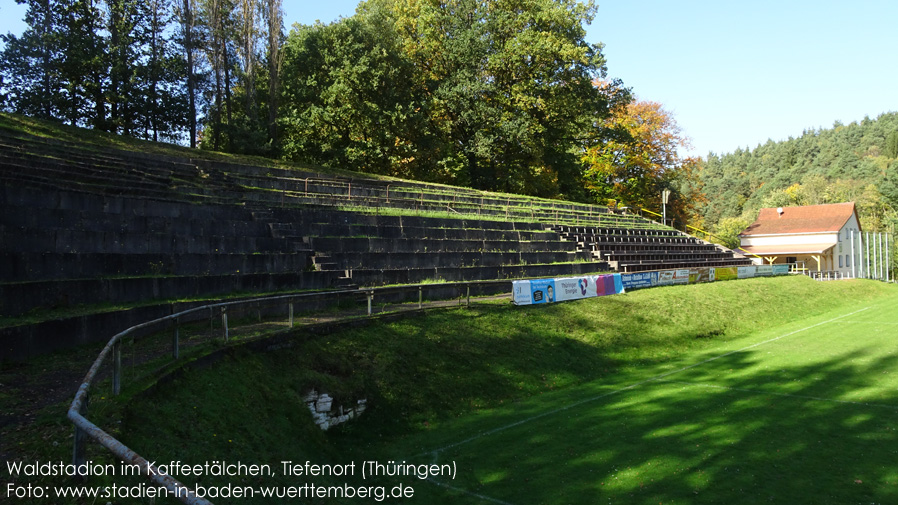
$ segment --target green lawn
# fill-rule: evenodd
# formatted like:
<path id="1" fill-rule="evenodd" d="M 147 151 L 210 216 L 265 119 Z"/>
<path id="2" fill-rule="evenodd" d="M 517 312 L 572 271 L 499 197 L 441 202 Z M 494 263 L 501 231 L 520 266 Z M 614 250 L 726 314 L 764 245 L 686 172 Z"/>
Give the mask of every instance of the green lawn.
<path id="1" fill-rule="evenodd" d="M 545 306 L 513 307 L 506 302 L 439 311 L 326 335 L 297 333 L 294 347 L 267 354 L 236 350 L 217 363 L 194 370 L 150 392 L 127 399 L 116 432 L 128 446 L 152 460 L 200 463 L 218 459 L 271 464 L 280 470 L 280 461 L 326 463 L 398 462 L 452 464 L 457 474 L 422 480 L 410 475 L 375 479 L 277 476 L 259 479 L 184 478 L 186 484 L 297 485 L 412 486 L 415 496 L 395 503 L 605 504 L 736 503 L 898 503 L 898 371 L 894 371 L 898 320 L 896 287 L 870 281 L 815 282 L 801 276 L 658 288 L 609 297 Z M 365 397 L 371 408 L 359 419 L 325 433 L 315 427 L 301 398 L 311 387 L 331 393 L 344 405 Z M 281 503 L 272 499 L 213 499 L 217 503 Z M 353 503 L 374 501 L 356 498 L 305 503 Z"/>
<path id="2" fill-rule="evenodd" d="M 387 448 L 387 454 L 414 462 L 455 462 L 458 477 L 432 479 L 437 485 L 418 484 L 415 495 L 425 503 L 640 503 L 898 503 L 898 314 L 895 296 L 873 303 L 842 308 L 745 337 L 664 365 L 649 366 L 615 377 L 615 381 L 596 381 L 557 395 L 544 396 L 514 408 L 498 409 L 443 425 L 437 434 L 423 434 Z"/>

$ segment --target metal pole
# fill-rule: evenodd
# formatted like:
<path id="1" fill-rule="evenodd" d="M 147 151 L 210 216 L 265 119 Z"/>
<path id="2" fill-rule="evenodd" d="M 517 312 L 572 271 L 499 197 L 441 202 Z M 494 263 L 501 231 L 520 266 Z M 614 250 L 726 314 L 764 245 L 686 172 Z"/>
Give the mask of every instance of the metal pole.
<path id="1" fill-rule="evenodd" d="M 882 233 L 879 233 L 879 257 L 880 261 L 879 270 L 879 280 L 884 280 L 884 259 L 883 254 Z"/>
<path id="2" fill-rule="evenodd" d="M 418 309 L 422 309 L 422 288 L 420 285 L 418 288 Z"/>
<path id="3" fill-rule="evenodd" d="M 175 319 L 175 327 L 172 342 L 172 356 L 175 360 L 179 359 L 179 319 Z"/>
<path id="4" fill-rule="evenodd" d="M 856 260 L 855 256 L 854 237 L 854 230 L 850 230 L 851 253 L 852 265 L 852 277 L 857 278 Z"/>
<path id="5" fill-rule="evenodd" d="M 466 288 L 467 288 L 466 299 L 466 305 L 469 306 L 470 306 L 470 285 L 467 285 Z"/>
<path id="6" fill-rule="evenodd" d="M 889 282 L 889 271 L 892 267 L 892 256 L 889 252 L 889 237 L 886 233 L 886 282 Z"/>
<path id="7" fill-rule="evenodd" d="M 294 306 L 292 302 L 288 304 L 289 320 L 289 327 L 292 328 L 294 327 Z"/>
<path id="8" fill-rule="evenodd" d="M 86 463 L 86 445 L 89 439 L 87 433 L 75 425 L 75 427 L 73 446 L 73 465 L 77 466 Z M 87 417 L 89 398 L 89 391 L 84 397 L 79 409 L 79 414 L 83 417 Z"/>
<path id="9" fill-rule="evenodd" d="M 120 394 L 121 384 L 121 342 L 119 339 L 113 346 L 113 375 L 112 379 L 113 393 L 116 396 Z"/>
<path id="10" fill-rule="evenodd" d="M 870 234 L 868 231 L 866 234 L 866 255 L 865 262 L 867 275 L 866 277 L 872 279 L 872 275 L 870 267 L 870 243 L 869 245 Z"/>
<path id="11" fill-rule="evenodd" d="M 857 239 L 858 247 L 857 246 L 858 251 L 857 255 L 855 259 L 859 264 L 859 274 L 860 278 L 863 278 L 865 274 L 865 271 L 862 259 L 863 259 L 863 247 L 862 234 L 859 230 Z"/>
<path id="12" fill-rule="evenodd" d="M 221 317 L 223 329 L 223 335 L 226 343 L 229 339 L 228 319 L 227 314 L 227 307 L 221 307 Z"/>
<path id="13" fill-rule="evenodd" d="M 373 292 L 369 291 L 367 294 L 367 313 L 369 316 L 372 315 L 372 306 Z"/>

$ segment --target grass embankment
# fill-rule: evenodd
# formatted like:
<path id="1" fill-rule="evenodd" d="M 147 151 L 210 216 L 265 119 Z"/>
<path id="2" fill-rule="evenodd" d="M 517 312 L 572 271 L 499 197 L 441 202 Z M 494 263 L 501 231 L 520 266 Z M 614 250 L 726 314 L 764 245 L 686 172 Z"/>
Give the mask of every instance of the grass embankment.
<path id="1" fill-rule="evenodd" d="M 197 370 L 130 403 L 121 429 L 124 442 L 151 460 L 197 462 L 227 459 L 270 464 L 279 469 L 281 460 L 322 463 L 375 458 L 379 455 L 434 443 L 452 442 L 439 434 L 451 431 L 456 420 L 486 419 L 519 402 L 533 407 L 535 397 L 562 398 L 570 391 L 574 402 L 583 385 L 619 385 L 636 376 L 673 366 L 670 362 L 713 352 L 735 341 L 798 320 L 897 294 L 894 287 L 867 281 L 817 283 L 801 276 L 651 289 L 622 295 L 546 306 L 516 307 L 502 304 L 436 312 L 324 336 L 297 335 L 294 348 L 261 354 L 238 351 L 207 369 Z M 370 407 L 362 418 L 325 433 L 315 428 L 301 397 L 312 388 L 329 393 L 345 406 L 365 397 Z M 267 484 L 297 484 L 296 478 L 261 479 Z M 219 483 L 229 482 L 208 477 L 186 482 Z M 258 483 L 238 478 L 229 481 L 238 485 Z M 548 493 L 538 501 L 554 502 Z M 687 418 L 701 413 L 678 412 Z M 561 462 L 552 459 L 545 464 L 558 466 Z"/>

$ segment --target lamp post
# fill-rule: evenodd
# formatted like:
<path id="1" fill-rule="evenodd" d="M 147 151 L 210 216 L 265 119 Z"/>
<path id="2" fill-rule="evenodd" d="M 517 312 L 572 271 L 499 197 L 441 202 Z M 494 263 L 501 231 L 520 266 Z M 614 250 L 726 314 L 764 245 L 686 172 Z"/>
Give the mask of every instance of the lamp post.
<path id="1" fill-rule="evenodd" d="M 670 190 L 662 190 L 662 224 L 666 226 L 666 206 L 669 200 Z"/>

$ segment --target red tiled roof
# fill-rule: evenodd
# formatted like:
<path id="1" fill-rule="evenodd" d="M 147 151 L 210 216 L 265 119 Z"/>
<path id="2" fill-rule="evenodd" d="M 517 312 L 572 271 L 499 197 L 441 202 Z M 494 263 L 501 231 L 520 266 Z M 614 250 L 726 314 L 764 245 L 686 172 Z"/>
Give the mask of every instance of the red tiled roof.
<path id="1" fill-rule="evenodd" d="M 838 232 L 855 212 L 855 205 L 852 201 L 847 203 L 829 204 L 795 207 L 782 207 L 783 213 L 779 213 L 777 208 L 767 208 L 761 209 L 758 219 L 742 232 L 739 236 L 790 234 Z"/>

